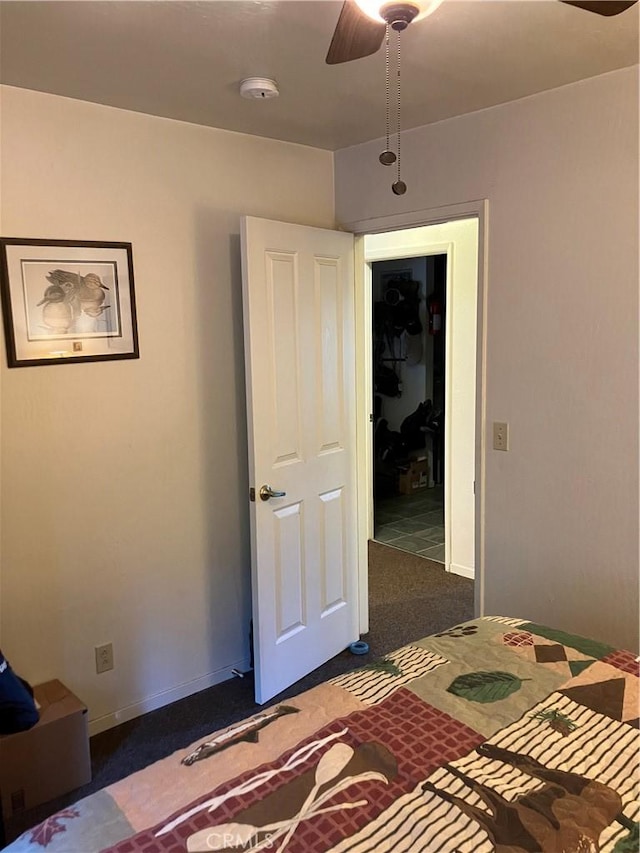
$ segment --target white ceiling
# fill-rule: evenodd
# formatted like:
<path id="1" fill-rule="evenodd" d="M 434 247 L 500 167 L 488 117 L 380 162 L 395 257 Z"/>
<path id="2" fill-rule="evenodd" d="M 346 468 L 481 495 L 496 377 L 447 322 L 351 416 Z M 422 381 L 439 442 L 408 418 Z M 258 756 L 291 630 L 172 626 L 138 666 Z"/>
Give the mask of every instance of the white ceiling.
<path id="1" fill-rule="evenodd" d="M 325 57 L 342 4 L 333 0 L 210 0 L 186 3 L 181 0 L 76 0 L 71 2 L 6 0 L 0 4 L 0 81 L 7 84 L 182 120 L 336 150 L 384 135 L 384 53 L 338 66 L 325 65 Z M 638 5 L 615 17 L 606 18 L 551 0 L 445 0 L 432 16 L 411 26 L 403 35 L 403 127 L 410 128 L 498 104 L 638 62 Z M 239 82 L 250 75 L 277 79 L 282 95 L 274 100 L 250 101 L 238 97 Z"/>

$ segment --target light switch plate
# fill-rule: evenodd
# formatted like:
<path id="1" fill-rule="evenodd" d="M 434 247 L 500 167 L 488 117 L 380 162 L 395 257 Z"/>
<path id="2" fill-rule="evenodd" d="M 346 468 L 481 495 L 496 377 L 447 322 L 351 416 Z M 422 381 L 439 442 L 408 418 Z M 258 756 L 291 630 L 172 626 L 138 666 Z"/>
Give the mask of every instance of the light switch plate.
<path id="1" fill-rule="evenodd" d="M 509 447 L 509 425 L 505 422 L 493 422 L 493 449 L 495 450 L 508 451 Z"/>

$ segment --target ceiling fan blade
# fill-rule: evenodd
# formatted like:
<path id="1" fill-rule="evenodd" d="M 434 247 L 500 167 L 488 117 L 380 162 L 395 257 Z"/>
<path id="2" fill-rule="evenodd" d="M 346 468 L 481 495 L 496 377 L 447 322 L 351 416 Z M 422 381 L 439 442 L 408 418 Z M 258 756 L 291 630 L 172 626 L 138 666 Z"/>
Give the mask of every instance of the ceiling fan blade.
<path id="1" fill-rule="evenodd" d="M 359 8 L 353 0 L 345 0 L 338 21 L 326 58 L 326 64 L 338 64 L 365 57 L 374 54 L 381 46 L 385 35 L 386 25 L 375 21 L 367 17 Z"/>
<path id="2" fill-rule="evenodd" d="M 561 0 L 561 2 L 604 16 L 612 16 L 617 15 L 634 5 L 638 0 Z"/>

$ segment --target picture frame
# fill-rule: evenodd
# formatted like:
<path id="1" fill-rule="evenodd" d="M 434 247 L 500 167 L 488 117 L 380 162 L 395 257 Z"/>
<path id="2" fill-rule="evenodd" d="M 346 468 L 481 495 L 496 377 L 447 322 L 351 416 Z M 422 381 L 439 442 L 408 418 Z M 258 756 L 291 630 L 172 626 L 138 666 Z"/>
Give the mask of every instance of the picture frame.
<path id="1" fill-rule="evenodd" d="M 132 250 L 132 243 L 11 238 L 0 238 L 0 284 L 8 366 L 16 367 L 139 358 Z"/>

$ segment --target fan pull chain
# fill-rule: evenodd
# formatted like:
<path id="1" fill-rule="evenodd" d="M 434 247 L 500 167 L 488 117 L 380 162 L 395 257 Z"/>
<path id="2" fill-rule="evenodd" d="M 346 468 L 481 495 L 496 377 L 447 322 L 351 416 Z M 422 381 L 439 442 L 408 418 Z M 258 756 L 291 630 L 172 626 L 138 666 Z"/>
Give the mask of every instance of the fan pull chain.
<path id="1" fill-rule="evenodd" d="M 401 180 L 401 84 L 401 54 L 400 29 L 397 32 L 397 179 L 392 185 L 392 191 L 397 195 L 401 195 L 405 193 L 407 188 L 405 182 Z"/>
<path id="2" fill-rule="evenodd" d="M 379 161 L 385 166 L 393 164 L 396 160 L 396 156 L 390 149 L 390 26 L 387 22 L 386 28 L 385 49 L 385 82 L 386 104 L 386 147 L 379 157 Z"/>

